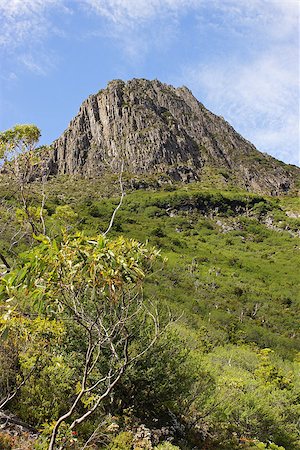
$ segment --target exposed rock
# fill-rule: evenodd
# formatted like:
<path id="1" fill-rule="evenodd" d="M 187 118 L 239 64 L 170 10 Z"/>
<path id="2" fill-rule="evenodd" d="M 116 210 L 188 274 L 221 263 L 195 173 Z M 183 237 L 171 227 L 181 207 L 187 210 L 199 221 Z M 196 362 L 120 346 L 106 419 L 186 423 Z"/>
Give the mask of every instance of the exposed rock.
<path id="1" fill-rule="evenodd" d="M 139 426 L 134 435 L 133 444 L 134 449 L 141 449 L 150 450 L 152 449 L 151 434 L 151 430 L 144 425 L 143 424 Z"/>
<path id="2" fill-rule="evenodd" d="M 300 218 L 300 213 L 292 211 L 286 211 L 286 213 L 287 217 L 292 218 Z"/>
<path id="3" fill-rule="evenodd" d="M 114 172 L 119 172 L 123 163 L 125 170 L 133 174 L 165 173 L 175 180 L 189 182 L 201 179 L 202 170 L 207 166 L 227 171 L 226 176 L 245 189 L 277 195 L 294 188 L 295 179 L 300 177 L 300 169 L 280 162 L 270 156 L 261 153 L 249 142 L 241 136 L 222 118 L 215 115 L 206 109 L 192 94 L 186 87 L 176 88 L 162 83 L 157 80 L 134 79 L 126 83 L 120 80 L 115 80 L 109 83 L 107 88 L 89 97 L 83 102 L 77 115 L 70 123 L 66 131 L 52 144 L 53 152 L 49 165 L 52 174 L 78 174 L 90 177 L 100 176 L 108 167 Z"/>

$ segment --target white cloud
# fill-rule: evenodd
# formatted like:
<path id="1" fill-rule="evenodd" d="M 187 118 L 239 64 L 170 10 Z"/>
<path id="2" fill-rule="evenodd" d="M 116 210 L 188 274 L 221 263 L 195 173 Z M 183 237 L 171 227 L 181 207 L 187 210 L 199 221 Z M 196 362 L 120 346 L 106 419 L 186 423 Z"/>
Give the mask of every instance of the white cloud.
<path id="1" fill-rule="evenodd" d="M 124 25 L 139 26 L 144 22 L 154 19 L 168 18 L 171 15 L 175 16 L 184 14 L 192 9 L 199 14 L 206 14 L 209 10 L 213 11 L 219 26 L 237 29 L 242 23 L 243 29 L 252 28 L 259 23 L 268 26 L 273 22 L 276 27 L 274 30 L 274 37 L 280 38 L 286 34 L 290 33 L 291 29 L 298 27 L 299 7 L 299 0 L 210 0 L 209 2 L 206 0 L 81 0 L 82 4 L 90 7 L 93 11 L 115 23 Z M 271 31 L 265 28 L 263 31 L 268 33 Z"/>
<path id="2" fill-rule="evenodd" d="M 81 3 L 86 10 L 101 17 L 109 25 L 106 30 L 106 37 L 116 42 L 120 47 L 125 57 L 127 62 L 136 64 L 145 59 L 149 51 L 155 49 L 159 51 L 164 51 L 174 40 L 178 34 L 178 24 L 181 18 L 193 9 L 200 8 L 204 0 L 81 0 Z"/>
<path id="3" fill-rule="evenodd" d="M 243 38 L 247 37 L 254 40 L 261 38 L 262 40 L 261 45 L 263 46 L 271 42 L 281 41 L 292 37 L 296 41 L 298 40 L 299 14 L 299 0 L 213 0 L 209 3 L 204 4 L 198 10 L 198 15 L 201 26 L 215 31 L 221 30 L 228 35 L 236 35 L 237 38 Z M 207 9 L 213 13 L 209 15 L 209 19 L 207 22 Z"/>
<path id="4" fill-rule="evenodd" d="M 265 151 L 274 155 L 280 159 L 294 163 L 298 163 L 299 133 L 299 107 L 297 94 L 299 80 L 298 73 L 293 69 L 298 56 L 288 48 L 276 48 L 276 52 L 263 54 L 247 62 L 228 60 L 221 64 L 215 63 L 184 68 L 181 79 L 195 91 L 203 102 L 215 112 L 223 116 L 240 132 L 248 139 L 252 141 L 261 151 Z"/>
<path id="5" fill-rule="evenodd" d="M 202 4 L 202 0 L 124 0 L 81 0 L 99 14 L 109 19 L 115 23 L 122 24 L 126 24 L 149 20 L 162 14 L 177 13 L 191 7 Z"/>
<path id="6" fill-rule="evenodd" d="M 32 52 L 27 52 L 21 54 L 18 59 L 22 64 L 25 68 L 36 75 L 46 76 L 47 74 L 55 65 L 56 58 L 49 51 L 46 56 L 42 53 L 36 54 Z"/>
<path id="7" fill-rule="evenodd" d="M 47 11 L 51 8 L 59 6 L 62 6 L 62 0 L 0 0 L 0 20 L 1 28 L 0 46 L 5 48 L 11 51 L 20 45 L 40 39 L 47 35 L 49 31 L 50 23 L 46 17 Z"/>
<path id="8" fill-rule="evenodd" d="M 8 73 L 3 75 L 8 79 L 12 60 L 15 66 L 21 62 L 22 67 L 38 75 L 46 75 L 50 69 L 55 66 L 56 58 L 49 49 L 45 50 L 44 45 L 44 41 L 49 35 L 56 34 L 61 34 L 61 30 L 58 30 L 51 19 L 51 12 L 57 10 L 64 13 L 71 12 L 65 5 L 65 0 L 0 0 L 0 25 L 1 29 L 0 40 L 0 49 L 3 59 L 6 59 L 6 65 Z"/>
<path id="9" fill-rule="evenodd" d="M 5 74 L 1 74 L 0 78 L 1 80 L 13 82 L 18 80 L 18 77 L 15 72 L 8 72 L 8 73 L 4 75 Z"/>
<path id="10" fill-rule="evenodd" d="M 210 23 L 205 22 L 203 11 L 199 10 L 199 29 L 206 27 L 206 35 L 209 35 L 209 29 L 217 30 L 226 38 L 234 36 L 238 41 L 233 52 L 217 58 L 212 57 L 205 63 L 199 61 L 182 68 L 180 82 L 189 85 L 201 100 L 213 111 L 223 116 L 241 133 L 261 150 L 270 153 L 278 158 L 299 165 L 299 45 L 298 40 L 299 4 L 298 0 L 221 0 L 213 1 L 214 14 L 210 14 Z"/>

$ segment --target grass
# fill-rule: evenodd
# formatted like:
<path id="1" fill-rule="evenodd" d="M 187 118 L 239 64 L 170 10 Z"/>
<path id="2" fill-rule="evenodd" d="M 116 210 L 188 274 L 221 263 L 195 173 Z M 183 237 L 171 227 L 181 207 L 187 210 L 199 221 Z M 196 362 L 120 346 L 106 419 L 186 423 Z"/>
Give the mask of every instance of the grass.
<path id="1" fill-rule="evenodd" d="M 279 232 L 267 228 L 263 222 L 267 216 L 274 218 L 275 222 L 284 221 L 295 229 L 299 225 L 296 219 L 287 217 L 285 211 L 299 211 L 298 199 L 285 197 L 277 199 L 235 190 L 220 190 L 197 183 L 187 185 L 163 186 L 156 189 L 132 190 L 126 195 L 122 206 L 117 215 L 110 236 L 121 234 L 159 247 L 168 261 L 147 284 L 146 294 L 166 303 L 179 315 L 183 313 L 183 320 L 187 327 L 196 330 L 202 330 L 202 340 L 208 348 L 222 342 L 252 342 L 261 347 L 271 347 L 284 357 L 293 357 L 300 349 L 300 337 L 297 331 L 300 302 L 298 287 L 299 261 L 299 240 L 285 231 Z M 68 204 L 77 215 L 76 226 L 92 235 L 106 230 L 112 213 L 119 200 L 117 178 L 108 176 L 100 180 L 88 180 L 63 177 L 51 180 L 46 186 L 47 196 L 46 209 L 48 216 L 46 220 L 51 229 L 56 206 Z M 40 185 L 35 184 L 30 187 L 33 204 L 37 201 Z M 15 201 L 9 186 L 1 190 L 12 206 Z M 5 248 L 10 233 L 7 231 L 1 246 Z M 28 244 L 26 240 L 19 243 L 19 249 L 24 250 Z"/>

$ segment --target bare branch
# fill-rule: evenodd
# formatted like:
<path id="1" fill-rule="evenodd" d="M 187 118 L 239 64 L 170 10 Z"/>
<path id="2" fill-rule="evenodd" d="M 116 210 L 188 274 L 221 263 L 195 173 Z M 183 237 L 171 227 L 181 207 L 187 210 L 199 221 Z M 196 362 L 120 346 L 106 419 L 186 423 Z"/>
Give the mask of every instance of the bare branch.
<path id="1" fill-rule="evenodd" d="M 98 397 L 92 408 L 91 408 L 84 414 L 80 417 L 73 421 L 69 429 L 73 429 L 74 427 L 82 422 L 94 412 L 98 407 L 102 400 L 108 396 L 114 387 L 118 382 L 123 374 L 128 364 L 128 340 L 126 340 L 124 347 L 124 362 L 119 371 L 119 372 L 115 378 L 111 383 L 110 381 L 110 377 L 108 377 L 109 381 L 109 384 L 107 388 L 103 394 Z"/>
<path id="2" fill-rule="evenodd" d="M 81 390 L 77 395 L 73 403 L 67 412 L 61 416 L 59 418 L 55 424 L 52 433 L 49 445 L 48 450 L 53 450 L 54 448 L 57 435 L 60 426 L 62 422 L 63 422 L 72 415 L 77 405 L 83 396 L 86 390 L 86 386 L 88 374 L 88 370 L 91 357 L 92 342 L 91 335 L 89 337 L 89 342 L 88 347 L 86 351 L 85 360 L 84 371 L 81 384 Z"/>
<path id="3" fill-rule="evenodd" d="M 87 447 L 97 435 L 99 429 L 106 424 L 106 420 L 104 421 L 98 425 L 96 429 L 95 429 L 91 435 L 85 443 L 81 450 L 85 450 Z"/>
<path id="4" fill-rule="evenodd" d="M 46 197 L 45 192 L 45 181 L 43 176 L 42 187 L 42 200 L 40 210 L 40 218 L 42 225 L 42 234 L 45 235 L 46 233 L 46 229 L 44 215 L 44 210 Z"/>
<path id="5" fill-rule="evenodd" d="M 125 195 L 125 190 L 124 192 L 122 178 L 124 166 L 124 162 L 122 162 L 120 174 L 119 179 L 120 188 L 121 192 L 121 195 L 119 203 L 113 212 L 109 225 L 107 229 L 103 234 L 103 236 L 106 236 L 108 234 L 112 227 L 114 222 L 115 216 L 117 212 L 121 206 Z"/>

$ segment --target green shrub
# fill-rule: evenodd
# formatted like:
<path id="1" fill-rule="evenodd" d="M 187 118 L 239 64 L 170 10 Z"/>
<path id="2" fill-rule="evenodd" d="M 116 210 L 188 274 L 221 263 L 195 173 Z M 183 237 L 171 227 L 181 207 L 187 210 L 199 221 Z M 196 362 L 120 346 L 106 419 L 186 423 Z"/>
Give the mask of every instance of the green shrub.
<path id="1" fill-rule="evenodd" d="M 162 227 L 160 226 L 155 227 L 151 232 L 152 237 L 153 236 L 160 237 L 165 237 L 166 235 Z"/>
<path id="2" fill-rule="evenodd" d="M 109 450 L 131 450 L 133 445 L 133 434 L 130 432 L 125 431 L 120 433 L 113 439 L 113 440 L 109 446 Z"/>
<path id="3" fill-rule="evenodd" d="M 164 442 L 155 447 L 154 446 L 154 450 L 180 450 L 180 448 L 179 447 L 174 445 L 167 441 Z"/>

